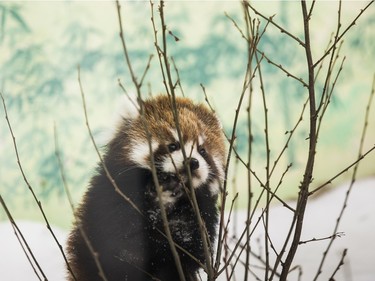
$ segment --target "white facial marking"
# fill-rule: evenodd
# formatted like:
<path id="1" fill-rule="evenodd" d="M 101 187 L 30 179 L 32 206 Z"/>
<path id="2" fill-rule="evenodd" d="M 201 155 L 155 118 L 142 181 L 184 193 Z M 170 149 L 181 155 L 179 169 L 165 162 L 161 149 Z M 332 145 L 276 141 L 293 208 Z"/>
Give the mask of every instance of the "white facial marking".
<path id="1" fill-rule="evenodd" d="M 146 168 L 150 168 L 149 156 L 151 153 L 150 154 L 150 149 L 148 141 L 145 142 L 135 143 L 132 144 L 132 146 L 131 151 L 129 157 L 130 155 L 130 160 L 142 167 Z M 158 146 L 158 142 L 152 141 L 151 142 L 152 151 L 155 151 Z"/>
<path id="2" fill-rule="evenodd" d="M 163 162 L 162 168 L 164 172 L 171 173 L 176 173 L 176 169 L 178 172 L 183 166 L 183 161 L 184 159 L 181 150 L 178 150 L 166 155 Z"/>
<path id="3" fill-rule="evenodd" d="M 186 155 L 189 159 L 189 157 L 198 159 L 199 160 L 196 156 L 197 152 L 197 144 L 191 141 L 190 141 L 185 144 L 185 149 Z"/>
<path id="4" fill-rule="evenodd" d="M 202 145 L 205 141 L 206 140 L 206 136 L 204 135 L 200 135 L 198 138 L 198 145 Z"/>
<path id="5" fill-rule="evenodd" d="M 174 139 L 177 140 L 179 139 L 177 130 L 175 129 L 170 129 L 170 131 Z"/>
<path id="6" fill-rule="evenodd" d="M 207 163 L 203 157 L 197 152 L 198 148 L 196 143 L 189 141 L 184 146 L 186 154 L 188 158 L 193 158 L 197 159 L 199 163 L 199 167 L 192 175 L 192 184 L 194 188 L 198 188 L 201 185 L 206 182 L 209 176 L 209 167 Z M 184 168 L 184 158 L 181 150 L 177 150 L 165 156 L 162 166 L 163 171 L 169 173 L 180 173 Z"/>

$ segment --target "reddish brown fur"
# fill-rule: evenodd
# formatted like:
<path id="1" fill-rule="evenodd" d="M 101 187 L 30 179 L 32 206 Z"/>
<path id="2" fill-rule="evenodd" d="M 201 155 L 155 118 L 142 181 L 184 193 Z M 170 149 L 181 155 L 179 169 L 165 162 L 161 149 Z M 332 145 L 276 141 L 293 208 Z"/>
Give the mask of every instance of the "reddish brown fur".
<path id="1" fill-rule="evenodd" d="M 214 113 L 202 104 L 193 104 L 190 99 L 180 97 L 176 97 L 175 102 L 178 114 L 178 118 L 179 126 L 183 141 L 192 140 L 197 141 L 199 135 L 203 134 L 206 138 L 205 144 L 210 152 L 210 153 L 219 157 L 221 163 L 225 163 L 225 149 L 221 125 Z M 143 101 L 144 114 L 141 113 L 132 123 L 130 131 L 130 139 L 147 142 L 148 140 L 146 130 L 144 130 L 145 123 L 150 134 L 151 138 L 155 138 L 158 143 L 162 143 L 174 140 L 172 135 L 170 129 L 176 129 L 172 106 L 173 102 L 170 97 L 163 95 Z"/>

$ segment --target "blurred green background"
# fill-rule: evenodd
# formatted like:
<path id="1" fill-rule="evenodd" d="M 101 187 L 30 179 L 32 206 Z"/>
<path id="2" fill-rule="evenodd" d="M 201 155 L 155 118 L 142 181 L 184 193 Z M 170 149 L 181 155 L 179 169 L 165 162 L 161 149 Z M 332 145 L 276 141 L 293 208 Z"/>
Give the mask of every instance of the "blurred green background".
<path id="1" fill-rule="evenodd" d="M 72 215 L 63 187 L 54 145 L 54 123 L 57 130 L 61 156 L 69 187 L 75 202 L 79 201 L 95 168 L 97 157 L 86 130 L 77 76 L 77 66 L 80 66 L 83 86 L 85 90 L 90 123 L 99 147 L 104 146 L 120 109 L 119 104 L 124 95 L 118 84 L 118 78 L 129 92 L 135 92 L 125 61 L 118 33 L 119 29 L 115 2 L 45 1 L 12 2 L 2 1 L 0 5 L 0 89 L 4 96 L 10 120 L 17 141 L 20 158 L 27 177 L 53 224 L 69 227 Z M 240 3 L 235 1 L 168 1 L 165 6 L 167 27 L 179 40 L 168 37 L 169 51 L 176 62 L 185 95 L 199 101 L 205 101 L 200 83 L 204 85 L 208 95 L 223 123 L 226 132 L 230 132 L 241 91 L 247 62 L 246 42 L 225 13 L 234 19 L 244 29 L 243 12 Z M 317 160 L 313 186 L 320 184 L 356 160 L 365 111 L 375 70 L 375 9 L 372 4 L 345 38 L 338 60 L 346 59 L 322 128 L 318 146 Z M 306 88 L 265 61 L 262 66 L 269 111 L 271 163 L 275 160 L 287 137 L 285 133 L 293 128 L 300 115 L 301 107 L 307 96 Z M 42 219 L 18 168 L 11 137 L 2 106 L 0 112 L 0 192 L 16 219 Z M 122 12 L 127 44 L 136 74 L 140 77 L 151 54 L 155 54 L 150 5 L 148 1 L 122 2 Z M 297 194 L 307 154 L 308 117 L 305 113 L 303 122 L 276 170 L 271 186 L 275 187 L 288 164 L 294 163 L 285 179 L 279 193 L 285 198 L 293 198 Z M 270 25 L 259 46 L 271 59 L 307 81 L 304 51 L 297 43 Z M 316 3 L 311 24 L 314 59 L 323 54 L 331 35 L 336 29 L 338 3 L 332 1 Z M 301 9 L 299 1 L 254 1 L 253 5 L 267 16 L 275 15 L 274 20 L 297 36 L 303 38 Z M 260 90 L 255 88 L 252 116 L 254 138 L 252 163 L 259 176 L 264 179 L 265 170 L 264 119 Z M 158 61 L 154 56 L 145 83 L 144 94 L 164 92 Z M 362 1 L 342 1 L 342 29 L 346 28 L 367 3 Z M 246 100 L 237 129 L 237 150 L 246 158 L 248 146 L 247 137 Z M 231 168 L 231 177 L 235 176 L 240 197 L 240 206 L 244 207 L 247 198 L 245 169 L 239 165 Z M 360 166 L 360 176 L 375 175 L 375 156 L 373 152 Z M 369 130 L 364 149 L 369 149 L 375 142 L 375 115 L 373 110 L 370 116 Z M 154 14 L 160 31 L 160 25 L 156 2 Z M 322 89 L 324 79 L 317 80 L 317 91 Z M 7 218 L 0 207 L 0 221 Z M 350 173 L 346 173 L 341 181 L 349 179 Z"/>

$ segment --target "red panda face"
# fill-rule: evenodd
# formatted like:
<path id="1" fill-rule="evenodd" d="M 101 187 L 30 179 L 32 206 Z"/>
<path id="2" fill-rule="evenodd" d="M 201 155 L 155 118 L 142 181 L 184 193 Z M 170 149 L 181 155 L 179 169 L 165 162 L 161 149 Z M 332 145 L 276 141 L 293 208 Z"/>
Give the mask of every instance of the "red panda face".
<path id="1" fill-rule="evenodd" d="M 193 104 L 189 99 L 176 98 L 176 111 L 178 118 L 178 126 L 168 96 L 161 96 L 154 99 L 146 100 L 143 105 L 144 112 L 131 121 L 131 127 L 129 133 L 130 144 L 127 145 L 127 156 L 132 163 L 140 167 L 152 170 L 153 163 L 159 180 L 166 194 L 175 192 L 175 188 L 182 185 L 187 186 L 191 185 L 194 189 L 207 188 L 214 197 L 219 193 L 224 177 L 225 156 L 224 139 L 219 122 L 214 114 L 203 106 Z M 166 203 L 171 199 L 166 195 Z"/>
<path id="2" fill-rule="evenodd" d="M 208 150 L 205 146 L 205 135 L 200 135 L 195 139 L 188 139 L 183 143 L 179 141 L 177 130 L 172 130 L 172 134 L 175 139 L 171 142 L 159 145 L 158 149 L 156 149 L 154 153 L 155 165 L 159 172 L 171 175 L 176 175 L 182 182 L 187 183 L 189 182 L 189 172 L 191 177 L 190 182 L 194 188 L 198 188 L 210 180 L 212 187 L 212 192 L 218 194 L 220 182 L 218 182 L 223 176 L 223 170 L 217 167 L 216 166 L 214 161 Z M 184 157 L 183 149 L 185 153 Z"/>

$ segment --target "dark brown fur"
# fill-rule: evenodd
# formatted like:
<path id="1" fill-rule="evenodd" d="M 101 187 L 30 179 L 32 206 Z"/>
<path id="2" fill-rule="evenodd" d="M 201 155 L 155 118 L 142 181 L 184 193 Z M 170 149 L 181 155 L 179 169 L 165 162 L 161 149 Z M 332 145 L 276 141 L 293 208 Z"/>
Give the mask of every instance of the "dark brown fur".
<path id="1" fill-rule="evenodd" d="M 139 281 L 153 280 L 174 281 L 179 280 L 176 266 L 167 240 L 163 234 L 163 221 L 160 214 L 160 203 L 156 198 L 155 184 L 151 173 L 149 156 L 136 161 L 129 156 L 138 143 L 148 142 L 144 124 L 158 146 L 154 153 L 155 161 L 167 153 L 164 148 L 174 138 L 170 128 L 176 128 L 169 98 L 164 96 L 144 101 L 145 114 L 134 119 L 125 119 L 119 127 L 116 135 L 108 145 L 104 160 L 105 165 L 123 194 L 130 199 L 140 210 L 141 214 L 115 190 L 103 167 L 99 165 L 97 174 L 92 179 L 89 187 L 77 212 L 78 221 L 69 236 L 68 245 L 69 262 L 78 281 L 98 281 L 102 279 L 92 254 L 87 247 L 87 241 L 80 235 L 83 230 L 89 241 L 98 255 L 98 260 L 108 281 L 120 281 L 124 280 Z M 195 189 L 195 193 L 201 216 L 204 221 L 212 246 L 215 241 L 218 216 L 216 202 L 218 197 L 208 188 L 216 181 L 220 182 L 225 161 L 224 140 L 220 126 L 214 114 L 201 105 L 195 105 L 189 99 L 177 98 L 177 105 L 179 120 L 183 141 L 194 139 L 203 134 L 206 139 L 204 146 L 206 153 L 202 156 L 210 169 L 210 175 L 202 185 Z M 199 228 L 192 205 L 188 187 L 176 176 L 168 176 L 161 171 L 159 181 L 163 191 L 172 191 L 173 204 L 165 206 L 173 240 L 202 263 L 206 263 Z M 187 280 L 197 280 L 196 274 L 200 268 L 199 264 L 185 253 L 179 250 L 181 264 Z M 68 280 L 74 280 L 71 275 Z M 218 161 L 222 166 L 218 167 Z"/>

